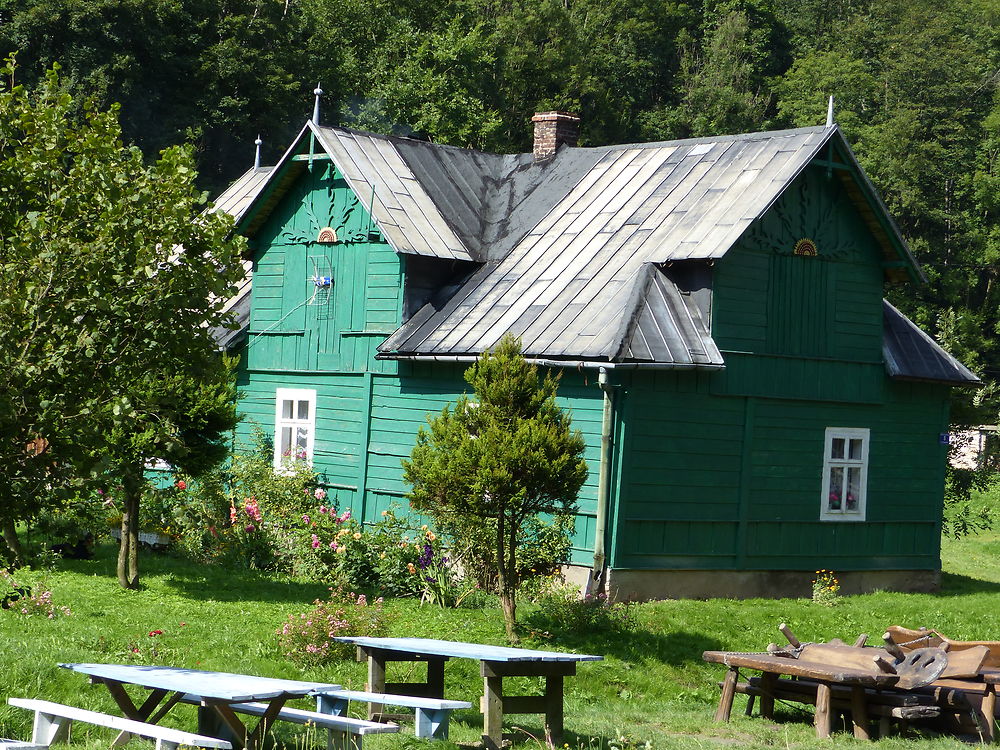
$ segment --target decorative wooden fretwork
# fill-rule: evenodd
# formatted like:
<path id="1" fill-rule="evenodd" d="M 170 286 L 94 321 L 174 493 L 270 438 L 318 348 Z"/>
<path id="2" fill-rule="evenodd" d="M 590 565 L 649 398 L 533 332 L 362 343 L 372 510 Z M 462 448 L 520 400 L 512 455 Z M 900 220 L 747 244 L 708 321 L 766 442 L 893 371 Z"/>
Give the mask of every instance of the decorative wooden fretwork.
<path id="1" fill-rule="evenodd" d="M 818 255 L 817 249 L 815 244 L 811 239 L 805 238 L 801 238 L 795 245 L 793 251 L 794 255 L 799 256 L 814 257 Z"/>
<path id="2" fill-rule="evenodd" d="M 327 226 L 320 230 L 317 238 L 317 242 L 323 244 L 332 244 L 338 242 L 338 237 L 336 231 L 331 227 Z"/>
<path id="3" fill-rule="evenodd" d="M 744 237 L 744 242 L 755 249 L 777 255 L 812 257 L 825 261 L 845 261 L 859 251 L 858 237 L 851 223 L 843 219 L 853 211 L 844 196 L 823 182 L 820 174 L 805 172 L 766 213 L 751 225 Z"/>

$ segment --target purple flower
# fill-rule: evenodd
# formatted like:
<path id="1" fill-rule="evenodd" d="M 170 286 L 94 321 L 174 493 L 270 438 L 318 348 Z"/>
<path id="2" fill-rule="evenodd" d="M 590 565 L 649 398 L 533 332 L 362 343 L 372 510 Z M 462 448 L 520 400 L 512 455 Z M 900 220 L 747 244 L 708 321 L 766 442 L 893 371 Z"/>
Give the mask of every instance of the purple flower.
<path id="1" fill-rule="evenodd" d="M 429 542 L 426 541 L 422 552 L 418 559 L 418 564 L 421 569 L 426 569 L 431 563 L 433 559 L 433 548 Z"/>

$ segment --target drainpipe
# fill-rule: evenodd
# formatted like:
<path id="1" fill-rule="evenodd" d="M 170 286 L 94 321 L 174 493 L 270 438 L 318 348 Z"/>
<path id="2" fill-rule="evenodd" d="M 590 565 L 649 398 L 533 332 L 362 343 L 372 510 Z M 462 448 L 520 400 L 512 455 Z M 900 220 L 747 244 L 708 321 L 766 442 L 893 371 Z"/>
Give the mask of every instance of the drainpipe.
<path id="1" fill-rule="evenodd" d="M 602 366 L 599 371 L 598 383 L 603 393 L 603 409 L 597 509 L 593 567 L 586 586 L 586 594 L 590 595 L 601 591 L 605 585 L 606 552 L 605 547 L 608 507 L 610 503 L 610 473 L 612 418 L 612 388 L 608 381 L 608 369 Z"/>

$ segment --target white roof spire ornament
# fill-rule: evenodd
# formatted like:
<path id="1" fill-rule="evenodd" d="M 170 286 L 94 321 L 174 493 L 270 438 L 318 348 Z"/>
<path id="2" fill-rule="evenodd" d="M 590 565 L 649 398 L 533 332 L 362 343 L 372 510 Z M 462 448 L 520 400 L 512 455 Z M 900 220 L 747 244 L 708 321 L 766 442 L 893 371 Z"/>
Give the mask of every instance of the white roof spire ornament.
<path id="1" fill-rule="evenodd" d="M 324 93 L 318 82 L 317 86 L 314 90 L 315 100 L 312 120 L 314 124 L 319 125 L 320 111 L 320 96 Z"/>
<path id="2" fill-rule="evenodd" d="M 255 152 L 254 169 L 258 171 L 261 167 L 261 147 L 263 142 L 259 134 L 254 142 L 256 148 Z"/>
<path id="3" fill-rule="evenodd" d="M 828 103 L 827 117 L 826 126 L 830 127 L 834 125 L 834 96 L 830 95 Z"/>

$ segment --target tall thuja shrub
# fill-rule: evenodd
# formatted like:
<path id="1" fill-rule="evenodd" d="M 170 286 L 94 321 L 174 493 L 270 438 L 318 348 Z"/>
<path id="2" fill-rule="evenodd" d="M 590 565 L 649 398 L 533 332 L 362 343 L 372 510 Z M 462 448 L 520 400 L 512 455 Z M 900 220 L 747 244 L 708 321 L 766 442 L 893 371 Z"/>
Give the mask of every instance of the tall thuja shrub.
<path id="1" fill-rule="evenodd" d="M 413 486 L 408 496 L 414 509 L 430 516 L 457 541 L 465 537 L 480 540 L 490 548 L 508 638 L 516 641 L 516 596 L 523 577 L 517 559 L 525 528 L 541 514 L 565 514 L 575 511 L 577 496 L 588 472 L 583 456 L 585 444 L 581 432 L 572 430 L 570 417 L 556 403 L 558 377 L 540 376 L 537 367 L 525 361 L 519 340 L 507 335 L 492 351 L 486 351 L 464 376 L 474 390 L 473 400 L 464 395 L 421 428 L 410 459 L 403 461 L 405 480 Z"/>

